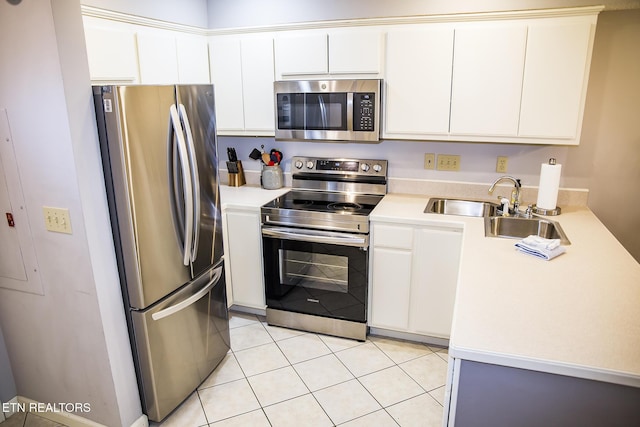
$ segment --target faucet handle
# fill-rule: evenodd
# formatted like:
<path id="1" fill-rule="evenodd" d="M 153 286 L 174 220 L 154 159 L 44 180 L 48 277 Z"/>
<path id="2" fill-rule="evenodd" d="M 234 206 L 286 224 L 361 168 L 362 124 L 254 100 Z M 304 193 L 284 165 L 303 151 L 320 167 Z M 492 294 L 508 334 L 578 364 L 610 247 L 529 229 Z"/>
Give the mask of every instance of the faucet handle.
<path id="1" fill-rule="evenodd" d="M 529 204 L 526 209 L 525 214 L 527 218 L 532 218 L 533 214 L 533 205 L 531 204 Z"/>
<path id="2" fill-rule="evenodd" d="M 504 197 L 499 197 L 502 207 L 501 212 L 502 210 L 502 216 L 509 216 L 509 210 L 510 202 L 508 198 Z"/>

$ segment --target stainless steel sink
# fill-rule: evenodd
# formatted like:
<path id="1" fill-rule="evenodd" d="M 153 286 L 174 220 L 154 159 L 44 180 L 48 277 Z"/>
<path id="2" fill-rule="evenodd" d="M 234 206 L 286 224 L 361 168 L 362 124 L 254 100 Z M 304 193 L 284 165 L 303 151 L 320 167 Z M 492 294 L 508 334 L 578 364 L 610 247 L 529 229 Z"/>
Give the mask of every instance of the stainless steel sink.
<path id="1" fill-rule="evenodd" d="M 496 215 L 496 212 L 500 205 L 494 203 L 483 201 L 439 198 L 431 198 L 428 203 L 424 211 L 426 213 L 431 213 L 466 216 L 477 217 L 488 217 Z"/>
<path id="2" fill-rule="evenodd" d="M 490 217 L 485 217 L 485 237 L 499 237 L 519 239 L 525 238 L 531 235 L 537 235 L 544 238 L 553 239 L 560 239 L 562 245 L 569 245 L 571 244 L 559 223 L 542 218 L 531 218 L 511 217 L 494 216 Z"/>

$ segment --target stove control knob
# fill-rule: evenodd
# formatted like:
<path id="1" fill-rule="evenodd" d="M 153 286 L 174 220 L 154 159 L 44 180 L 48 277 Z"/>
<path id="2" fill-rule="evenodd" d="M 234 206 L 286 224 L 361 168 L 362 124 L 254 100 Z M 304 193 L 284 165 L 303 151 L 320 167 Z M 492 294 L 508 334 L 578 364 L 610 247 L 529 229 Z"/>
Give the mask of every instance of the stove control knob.
<path id="1" fill-rule="evenodd" d="M 306 167 L 309 169 L 313 169 L 314 165 L 314 162 L 313 161 L 309 161 L 306 163 Z"/>
<path id="2" fill-rule="evenodd" d="M 373 168 L 375 172 L 380 172 L 382 170 L 382 166 L 378 164 L 374 164 Z"/>
<path id="3" fill-rule="evenodd" d="M 364 172 L 367 172 L 370 168 L 369 164 L 365 163 L 364 162 L 361 166 L 361 170 Z"/>
<path id="4" fill-rule="evenodd" d="M 301 169 L 303 166 L 303 162 L 299 160 L 298 159 L 295 163 L 295 167 L 298 169 Z"/>

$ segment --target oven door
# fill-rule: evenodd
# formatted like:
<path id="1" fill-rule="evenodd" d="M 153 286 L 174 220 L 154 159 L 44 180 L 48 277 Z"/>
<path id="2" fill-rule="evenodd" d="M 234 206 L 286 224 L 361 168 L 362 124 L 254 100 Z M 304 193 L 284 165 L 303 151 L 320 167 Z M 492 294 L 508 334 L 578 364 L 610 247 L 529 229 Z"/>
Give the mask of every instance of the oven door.
<path id="1" fill-rule="evenodd" d="M 366 309 L 368 274 L 368 236 L 345 233 L 278 227 L 264 226 L 262 231 L 263 242 L 264 271 L 267 307 L 275 309 L 365 323 L 367 316 Z"/>

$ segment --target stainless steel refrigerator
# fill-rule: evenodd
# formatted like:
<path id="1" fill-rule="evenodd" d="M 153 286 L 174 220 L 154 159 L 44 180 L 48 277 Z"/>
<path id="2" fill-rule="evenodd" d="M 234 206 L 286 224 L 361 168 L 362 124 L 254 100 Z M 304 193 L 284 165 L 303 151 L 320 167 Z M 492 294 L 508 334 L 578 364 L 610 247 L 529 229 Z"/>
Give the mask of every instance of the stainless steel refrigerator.
<path id="1" fill-rule="evenodd" d="M 168 86 L 94 86 L 93 90 L 106 186 L 123 297 L 143 407 L 150 420 L 159 421 L 164 418 L 195 390 L 225 356 L 229 349 L 229 333 L 223 258 L 222 228 L 219 195 L 213 85 L 172 85 Z"/>

